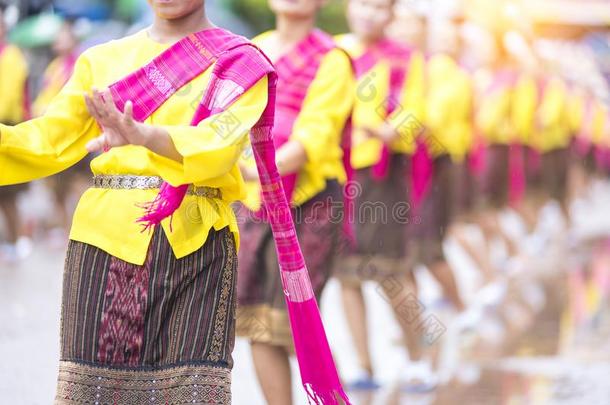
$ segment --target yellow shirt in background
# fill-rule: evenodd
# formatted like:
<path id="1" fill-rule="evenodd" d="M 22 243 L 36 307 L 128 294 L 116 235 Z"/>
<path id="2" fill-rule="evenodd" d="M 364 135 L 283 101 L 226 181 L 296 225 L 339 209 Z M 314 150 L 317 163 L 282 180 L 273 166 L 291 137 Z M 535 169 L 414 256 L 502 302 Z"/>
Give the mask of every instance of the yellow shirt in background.
<path id="1" fill-rule="evenodd" d="M 591 133 L 592 141 L 595 145 L 604 146 L 610 146 L 610 142 L 608 142 L 608 138 L 607 133 L 610 128 L 608 117 L 608 110 L 606 106 L 598 100 L 594 100 L 592 108 L 591 129 Z"/>
<path id="2" fill-rule="evenodd" d="M 237 163 L 244 148 L 249 130 L 258 120 L 267 103 L 267 77 L 263 78 L 227 109 L 234 116 L 239 117 L 240 125 L 236 128 L 222 128 L 214 124 L 214 117 L 204 120 L 196 127 L 189 126 L 201 96 L 209 81 L 211 67 L 174 95 L 146 120 L 148 124 L 165 126 L 177 149 L 184 158 L 182 164 L 159 155 L 143 147 L 131 145 L 114 148 L 94 159 L 91 164 L 93 174 L 122 174 L 152 176 L 160 176 L 173 185 L 192 183 L 196 185 L 221 188 L 223 200 L 188 195 L 173 216 L 173 231 L 169 231 L 169 218 L 163 221 L 162 226 L 176 256 L 181 258 L 198 249 L 204 244 L 211 228 L 218 229 L 228 226 L 237 235 L 237 224 L 229 202 L 245 197 L 245 187 Z M 151 40 L 144 30 L 131 36 L 89 49 L 78 59 L 73 76 L 57 97 L 53 101 L 43 116 L 13 127 L 0 125 L 0 185 L 19 183 L 54 174 L 75 164 L 87 154 L 85 147 L 87 142 L 100 134 L 100 128 L 87 111 L 83 95 L 94 87 L 102 89 L 141 67 L 169 47 Z M 150 201 L 156 197 L 157 190 L 122 190 L 89 188 L 81 198 L 74 216 L 70 239 L 91 244 L 123 260 L 137 264 L 143 264 L 152 234 L 143 232 L 135 220 L 144 213 L 136 204 Z"/>
<path id="3" fill-rule="evenodd" d="M 523 145 L 532 146 L 532 139 L 534 131 L 537 107 L 538 107 L 538 92 L 535 78 L 527 74 L 522 74 L 518 80 L 513 91 L 513 97 L 511 111 L 512 121 L 518 138 Z"/>
<path id="4" fill-rule="evenodd" d="M 426 121 L 425 119 L 427 142 L 433 156 L 439 156 L 448 153 L 454 161 L 462 161 L 473 144 L 473 127 L 472 118 L 473 90 L 470 76 L 449 55 L 439 54 L 431 57 L 427 65 Z"/>
<path id="5" fill-rule="evenodd" d="M 32 112 L 34 116 L 39 116 L 43 115 L 53 99 L 61 90 L 66 83 L 66 57 L 56 57 L 49 65 L 46 69 L 43 75 L 43 86 L 37 97 L 32 105 Z"/>
<path id="6" fill-rule="evenodd" d="M 586 114 L 586 96 L 583 90 L 575 88 L 568 93 L 567 110 L 568 117 L 567 118 L 570 130 L 573 135 L 579 134 L 582 130 Z"/>
<path id="7" fill-rule="evenodd" d="M 476 85 L 479 90 L 477 98 L 475 121 L 477 128 L 480 132 L 487 143 L 492 144 L 501 144 L 506 145 L 516 141 L 516 133 L 511 116 L 511 110 L 513 102 L 514 88 L 505 85 L 501 85 L 494 89 L 489 88 L 496 87 L 493 82 L 497 79 L 492 71 L 486 70 L 481 70 L 475 73 L 474 78 Z"/>
<path id="8" fill-rule="evenodd" d="M 26 84 L 28 73 L 28 67 L 24 56 L 18 48 L 12 45 L 7 44 L 0 54 L 0 123 L 19 123 L 25 119 L 25 104 Z"/>
<path id="9" fill-rule="evenodd" d="M 300 206 L 324 190 L 328 180 L 336 179 L 341 183 L 345 182 L 346 177 L 343 165 L 341 143 L 346 122 L 352 110 L 353 104 L 353 90 L 355 83 L 351 62 L 343 50 L 333 49 L 326 54 L 322 60 L 315 77 L 308 90 L 300 112 L 295 122 L 290 139 L 299 141 L 303 146 L 307 155 L 307 162 L 298 174 L 297 182 L 292 201 L 292 206 Z M 256 210 L 260 207 L 260 186 L 258 182 L 248 182 L 247 187 L 247 197 L 243 202 L 249 209 Z M 269 41 L 272 32 L 265 32 L 252 40 L 264 51 L 271 45 Z M 248 158 L 248 164 L 253 165 L 254 161 L 251 154 Z M 277 91 L 281 93 L 282 89 L 278 87 Z"/>
<path id="10" fill-rule="evenodd" d="M 400 95 L 398 108 L 389 116 L 387 109 L 388 99 L 390 91 L 390 76 L 391 66 L 389 62 L 383 60 L 378 63 L 368 72 L 357 80 L 353 118 L 354 127 L 351 164 L 356 169 L 363 169 L 374 165 L 379 161 L 383 145 L 382 141 L 376 138 L 367 137 L 365 129 L 378 130 L 385 121 L 393 126 L 400 134 L 400 138 L 391 144 L 390 148 L 393 152 L 409 154 L 415 150 L 415 138 L 423 128 L 423 93 L 422 95 L 424 68 L 425 64 L 423 55 L 415 52 L 405 68 L 409 72 Z M 349 53 L 353 59 L 360 57 L 366 50 L 363 44 L 352 34 L 337 36 L 337 43 Z"/>
<path id="11" fill-rule="evenodd" d="M 531 143 L 533 147 L 543 152 L 547 152 L 555 149 L 567 147 L 570 143 L 571 137 L 569 121 L 569 116 L 567 112 L 567 102 L 568 94 L 567 89 L 563 81 L 558 78 L 553 78 L 548 81 L 544 90 L 544 94 L 537 110 L 535 124 L 535 128 Z"/>

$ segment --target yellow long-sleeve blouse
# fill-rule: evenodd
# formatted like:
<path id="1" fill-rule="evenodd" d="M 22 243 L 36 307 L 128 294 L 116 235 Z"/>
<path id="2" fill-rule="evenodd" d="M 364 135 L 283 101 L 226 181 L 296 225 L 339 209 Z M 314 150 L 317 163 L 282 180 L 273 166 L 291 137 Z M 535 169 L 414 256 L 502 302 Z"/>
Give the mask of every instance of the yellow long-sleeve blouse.
<path id="1" fill-rule="evenodd" d="M 449 56 L 443 54 L 439 54 L 431 57 L 427 64 L 426 118 L 425 123 L 427 129 L 428 143 L 433 156 L 439 156 L 445 154 L 451 155 L 452 160 L 461 161 L 469 151 L 473 143 L 473 116 L 472 112 L 473 94 L 472 82 L 468 74 Z"/>
<path id="2" fill-rule="evenodd" d="M 196 127 L 188 126 L 209 79 L 211 67 L 173 96 L 146 120 L 147 124 L 159 125 L 166 128 L 183 159 L 180 163 L 154 153 L 144 147 L 131 145 L 115 148 L 95 158 L 91 164 L 93 174 L 115 175 L 120 174 L 159 176 L 173 185 L 192 183 L 196 185 L 220 188 L 223 200 L 188 195 L 173 216 L 173 232 L 169 228 L 169 218 L 162 222 L 162 226 L 176 256 L 183 257 L 196 250 L 204 244 L 211 228 L 218 229 L 229 226 L 237 238 L 237 224 L 229 202 L 245 197 L 245 187 L 237 163 L 245 145 L 249 129 L 257 122 L 267 103 L 267 77 L 263 78 L 228 108 L 229 112 L 240 120 L 239 128 L 223 128 L 214 124 L 214 117 L 204 120 Z M 87 111 L 83 96 L 93 88 L 102 89 L 141 67 L 168 47 L 150 39 L 145 30 L 131 36 L 90 49 L 78 58 L 73 76 L 51 104 L 43 116 L 13 127 L 0 125 L 0 185 L 24 182 L 54 174 L 76 163 L 87 154 L 85 147 L 87 142 L 100 134 L 100 129 Z M 152 235 L 148 232 L 141 232 L 141 226 L 134 221 L 143 213 L 135 204 L 150 201 L 156 196 L 157 190 L 123 190 L 91 188 L 82 195 L 74 216 L 70 238 L 96 246 L 116 257 L 135 264 L 143 264 Z"/>
<path id="3" fill-rule="evenodd" d="M 28 66 L 24 56 L 20 50 L 15 46 L 11 45 L 6 45 L 0 54 L 0 123 L 20 123 L 25 117 L 25 89 L 28 73 Z"/>
<path id="4" fill-rule="evenodd" d="M 290 139 L 298 141 L 303 145 L 307 156 L 307 161 L 298 174 L 296 187 L 291 202 L 293 206 L 300 206 L 324 190 L 328 180 L 336 179 L 341 183 L 345 182 L 346 176 L 342 161 L 343 153 L 341 146 L 345 125 L 353 107 L 353 90 L 355 83 L 351 62 L 345 52 L 334 48 L 326 54 L 321 61 L 315 77 L 309 87 L 300 112 L 294 124 Z M 244 204 L 254 211 L 260 207 L 260 187 L 258 182 L 247 182 L 248 193 Z M 272 31 L 257 36 L 252 40 L 264 51 L 275 45 L 270 42 Z M 247 164 L 253 165 L 253 159 L 250 155 Z M 278 87 L 277 91 L 281 93 L 282 89 Z"/>
<path id="5" fill-rule="evenodd" d="M 415 52 L 405 68 L 409 72 L 399 98 L 399 106 L 388 116 L 387 106 L 390 89 L 390 78 L 391 66 L 389 61 L 383 60 L 378 63 L 368 72 L 358 79 L 355 87 L 356 91 L 353 118 L 354 129 L 351 162 L 354 168 L 361 169 L 375 165 L 380 159 L 383 144 L 381 140 L 367 136 L 365 129 L 377 130 L 386 122 L 393 126 L 400 134 L 399 138 L 390 145 L 390 149 L 395 153 L 409 154 L 415 150 L 415 137 L 423 128 L 422 94 L 423 80 L 424 58 L 422 54 Z M 351 34 L 336 36 L 337 43 L 349 53 L 352 58 L 359 58 L 366 50 L 366 46 Z"/>

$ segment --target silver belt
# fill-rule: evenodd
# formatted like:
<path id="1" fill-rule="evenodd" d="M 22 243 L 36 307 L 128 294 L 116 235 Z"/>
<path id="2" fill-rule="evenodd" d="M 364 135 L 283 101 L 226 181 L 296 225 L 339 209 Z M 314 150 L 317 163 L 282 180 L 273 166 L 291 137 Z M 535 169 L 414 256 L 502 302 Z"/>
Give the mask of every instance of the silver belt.
<path id="1" fill-rule="evenodd" d="M 118 189 L 139 189 L 143 190 L 154 189 L 159 189 L 163 183 L 163 178 L 156 176 L 119 175 L 95 175 L 93 178 L 93 188 Z M 192 195 L 210 198 L 222 198 L 222 194 L 220 189 L 203 186 L 197 187 L 191 184 L 188 189 L 187 194 Z"/>

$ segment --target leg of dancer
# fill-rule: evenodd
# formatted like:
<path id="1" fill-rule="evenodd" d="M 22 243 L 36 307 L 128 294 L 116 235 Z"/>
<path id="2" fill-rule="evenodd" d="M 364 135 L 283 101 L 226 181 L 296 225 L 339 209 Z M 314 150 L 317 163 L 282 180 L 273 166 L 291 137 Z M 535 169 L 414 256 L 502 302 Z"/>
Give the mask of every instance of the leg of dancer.
<path id="1" fill-rule="evenodd" d="M 347 16 L 352 33 L 340 37 L 339 42 L 353 57 L 358 79 L 354 115 L 354 130 L 352 156 L 357 189 L 355 216 L 356 244 L 341 261 L 341 279 L 344 308 L 357 353 L 360 369 L 357 378 L 351 385 L 356 389 L 374 389 L 378 386 L 373 377 L 373 367 L 369 349 L 366 306 L 362 290 L 362 281 L 369 279 L 379 282 L 401 328 L 405 346 L 411 361 L 419 361 L 421 357 L 421 335 L 416 326 L 420 317 L 417 311 L 405 311 L 406 305 L 417 302 L 417 291 L 407 248 L 407 229 L 410 218 L 408 184 L 410 165 L 408 156 L 414 149 L 413 134 L 421 128 L 416 116 L 420 116 L 423 57 L 416 49 L 401 44 L 387 37 L 385 31 L 393 16 L 395 2 L 388 0 L 349 0 Z M 401 207 L 406 208 L 401 219 Z"/>

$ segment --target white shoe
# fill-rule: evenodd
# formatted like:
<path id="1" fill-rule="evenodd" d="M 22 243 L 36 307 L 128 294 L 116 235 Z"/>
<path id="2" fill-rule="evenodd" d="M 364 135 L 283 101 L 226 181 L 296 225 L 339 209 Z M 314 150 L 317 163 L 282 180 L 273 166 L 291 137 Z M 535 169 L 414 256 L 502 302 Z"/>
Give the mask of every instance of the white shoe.
<path id="1" fill-rule="evenodd" d="M 16 246 L 15 244 L 16 250 L 17 255 L 20 261 L 28 257 L 33 251 L 33 245 L 31 239 L 27 237 L 20 237 L 17 241 Z"/>
<path id="2" fill-rule="evenodd" d="M 406 370 L 402 384 L 402 390 L 411 393 L 424 393 L 432 391 L 438 386 L 438 377 L 433 371 L 429 362 L 425 361 L 417 361 L 415 362 L 410 362 Z"/>

